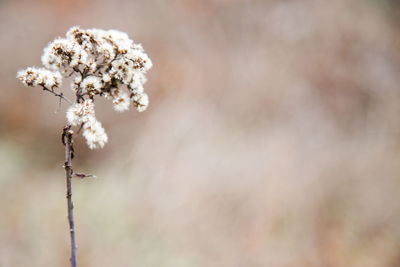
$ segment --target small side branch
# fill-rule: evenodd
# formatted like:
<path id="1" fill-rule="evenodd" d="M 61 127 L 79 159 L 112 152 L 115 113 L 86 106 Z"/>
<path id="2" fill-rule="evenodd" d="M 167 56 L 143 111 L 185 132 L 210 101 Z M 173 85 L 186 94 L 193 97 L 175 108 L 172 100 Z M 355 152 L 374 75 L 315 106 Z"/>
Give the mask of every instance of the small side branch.
<path id="1" fill-rule="evenodd" d="M 58 97 L 60 97 L 60 99 L 62 99 L 66 101 L 70 104 L 72 105 L 74 103 L 65 96 L 64 95 L 63 93 L 57 93 L 53 90 L 46 88 L 48 87 L 43 87 L 43 90 L 46 91 L 47 91 L 53 94 Z"/>
<path id="2" fill-rule="evenodd" d="M 76 177 L 81 179 L 86 178 L 97 178 L 97 176 L 92 174 L 76 173 L 74 171 L 73 175 Z"/>
<path id="3" fill-rule="evenodd" d="M 67 200 L 68 216 L 69 228 L 71 243 L 71 258 L 70 256 L 71 267 L 76 267 L 76 251 L 75 232 L 73 214 L 72 190 L 71 181 L 73 172 L 72 167 L 73 143 L 73 138 L 72 140 L 73 132 L 70 125 L 63 128 L 62 141 L 65 146 L 65 161 L 64 166 L 66 174 L 66 179 L 67 195 L 66 193 Z"/>

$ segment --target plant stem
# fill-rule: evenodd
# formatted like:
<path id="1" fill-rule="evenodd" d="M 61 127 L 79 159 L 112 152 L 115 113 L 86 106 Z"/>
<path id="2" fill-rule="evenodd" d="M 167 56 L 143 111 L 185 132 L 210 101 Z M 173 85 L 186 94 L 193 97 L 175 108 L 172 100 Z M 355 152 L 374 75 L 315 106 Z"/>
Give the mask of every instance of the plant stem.
<path id="1" fill-rule="evenodd" d="M 76 251 L 75 234 L 73 214 L 72 190 L 71 181 L 73 172 L 71 163 L 73 156 L 73 143 L 72 139 L 73 131 L 71 130 L 71 126 L 66 126 L 63 131 L 62 140 L 65 147 L 65 161 L 64 166 L 66 174 L 66 181 L 67 191 L 66 198 L 67 196 L 68 218 L 70 235 L 71 243 L 71 254 L 70 261 L 72 267 L 76 267 Z"/>
<path id="2" fill-rule="evenodd" d="M 69 100 L 66 96 L 65 97 L 63 93 L 57 93 L 53 90 L 51 90 L 45 87 L 42 88 L 44 89 L 42 90 L 47 91 L 53 94 L 58 97 L 60 97 L 60 99 L 64 99 L 66 101 L 70 104 L 72 105 L 73 104 L 71 100 Z"/>

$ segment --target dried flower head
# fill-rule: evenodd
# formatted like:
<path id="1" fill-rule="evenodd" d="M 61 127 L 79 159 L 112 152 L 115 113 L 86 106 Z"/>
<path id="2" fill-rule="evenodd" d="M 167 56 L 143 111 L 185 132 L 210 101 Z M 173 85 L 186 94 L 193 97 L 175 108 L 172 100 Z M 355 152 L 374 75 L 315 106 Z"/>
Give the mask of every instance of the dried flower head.
<path id="1" fill-rule="evenodd" d="M 42 55 L 42 63 L 47 68 L 37 68 L 31 67 L 18 72 L 17 77 L 25 86 L 42 86 L 44 90 L 48 91 L 62 98 L 67 99 L 62 92 L 55 92 L 56 89 L 60 90 L 62 79 L 61 73 L 69 77 L 74 75 L 71 88 L 75 96 L 75 100 L 68 109 L 66 114 L 68 124 L 74 126 L 83 125 L 83 135 L 91 149 L 103 147 L 108 138 L 100 122 L 95 118 L 94 103 L 95 97 L 103 97 L 112 99 L 115 111 L 121 112 L 128 110 L 131 103 L 140 112 L 144 111 L 150 102 L 143 86 L 147 80 L 145 76 L 146 72 L 152 67 L 152 63 L 140 44 L 136 44 L 129 38 L 127 34 L 116 30 L 84 29 L 73 27 L 66 33 L 66 38 L 58 38 L 48 44 Z"/>
<path id="2" fill-rule="evenodd" d="M 62 83 L 62 79 L 61 74 L 57 71 L 52 71 L 42 68 L 28 67 L 30 68 L 20 71 L 17 73 L 17 77 L 21 82 L 27 86 L 35 86 L 39 85 L 48 88 L 59 87 Z"/>
<path id="3" fill-rule="evenodd" d="M 86 139 L 88 145 L 90 149 L 99 148 L 103 148 L 105 143 L 109 140 L 100 122 L 96 120 L 97 119 L 93 116 L 94 117 L 89 117 L 89 120 L 84 124 L 83 129 L 83 135 Z"/>
<path id="4" fill-rule="evenodd" d="M 143 93 L 137 93 L 139 94 L 134 94 L 132 97 L 133 103 L 135 107 L 136 107 L 139 112 L 143 112 L 147 107 L 149 103 L 149 99 L 147 94 Z"/>
<path id="5" fill-rule="evenodd" d="M 95 118 L 94 104 L 92 100 L 91 99 L 87 99 L 81 103 L 77 103 L 71 106 L 67 111 L 66 115 L 68 123 L 73 126 L 77 126 L 83 123 L 89 122 L 90 118 Z"/>
<path id="6" fill-rule="evenodd" d="M 125 92 L 119 92 L 118 94 L 113 97 L 113 99 L 114 109 L 119 112 L 122 112 L 129 109 L 130 103 L 130 99 L 127 93 Z"/>

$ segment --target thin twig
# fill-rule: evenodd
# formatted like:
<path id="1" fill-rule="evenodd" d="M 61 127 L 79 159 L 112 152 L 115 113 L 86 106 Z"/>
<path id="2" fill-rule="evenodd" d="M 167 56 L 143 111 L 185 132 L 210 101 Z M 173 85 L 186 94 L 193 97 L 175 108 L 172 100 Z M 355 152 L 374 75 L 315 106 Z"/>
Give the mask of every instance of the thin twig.
<path id="1" fill-rule="evenodd" d="M 73 173 L 73 174 L 75 177 L 83 179 L 84 178 L 91 178 L 89 177 L 93 178 L 97 178 L 97 176 L 92 174 L 77 173 Z"/>
<path id="2" fill-rule="evenodd" d="M 66 198 L 67 196 L 68 218 L 70 235 L 71 243 L 71 258 L 70 256 L 71 267 L 76 267 L 76 253 L 75 232 L 73 214 L 73 208 L 74 208 L 72 200 L 72 190 L 71 181 L 73 172 L 72 167 L 73 142 L 72 138 L 73 132 L 70 125 L 63 128 L 62 141 L 65 146 L 65 161 L 64 166 L 66 174 L 66 181 L 67 191 Z"/>
<path id="3" fill-rule="evenodd" d="M 42 88 L 44 89 L 42 90 L 47 91 L 53 94 L 58 97 L 60 97 L 60 99 L 64 99 L 66 101 L 70 104 L 72 105 L 74 103 L 65 96 L 64 95 L 63 93 L 56 93 L 56 92 L 45 87 Z"/>
<path id="4" fill-rule="evenodd" d="M 83 127 L 84 123 L 81 123 L 81 124 L 77 132 L 77 134 L 79 134 Z"/>

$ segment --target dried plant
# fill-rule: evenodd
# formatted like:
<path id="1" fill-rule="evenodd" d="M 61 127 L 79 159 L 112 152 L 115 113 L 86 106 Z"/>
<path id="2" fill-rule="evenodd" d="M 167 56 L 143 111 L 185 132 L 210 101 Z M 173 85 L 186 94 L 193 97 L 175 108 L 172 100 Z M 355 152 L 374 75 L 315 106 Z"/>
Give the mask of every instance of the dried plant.
<path id="1" fill-rule="evenodd" d="M 135 44 L 125 33 L 114 30 L 107 31 L 96 29 L 83 30 L 78 27 L 72 27 L 66 34 L 66 38 L 57 38 L 46 47 L 42 56 L 42 62 L 45 68 L 30 67 L 17 73 L 17 77 L 24 84 L 31 87 L 40 86 L 45 90 L 65 101 L 71 105 L 66 112 L 67 123 L 62 132 L 62 141 L 65 147 L 65 161 L 64 166 L 66 174 L 68 213 L 68 219 L 70 228 L 71 248 L 71 266 L 76 266 L 76 251 L 71 182 L 73 176 L 81 178 L 92 176 L 73 172 L 71 163 L 74 156 L 73 139 L 73 126 L 79 127 L 78 133 L 82 128 L 82 133 L 90 149 L 102 148 L 108 140 L 105 130 L 95 116 L 94 102 L 96 97 L 102 97 L 112 100 L 114 109 L 119 112 L 128 111 L 131 101 L 139 112 L 145 111 L 149 103 L 148 96 L 144 92 L 143 85 L 146 81 L 145 73 L 152 67 L 152 63 L 140 44 Z M 71 87 L 75 97 L 74 102 L 67 98 L 60 89 L 63 77 L 73 77 Z"/>

